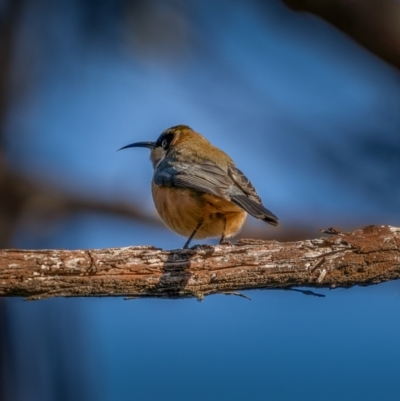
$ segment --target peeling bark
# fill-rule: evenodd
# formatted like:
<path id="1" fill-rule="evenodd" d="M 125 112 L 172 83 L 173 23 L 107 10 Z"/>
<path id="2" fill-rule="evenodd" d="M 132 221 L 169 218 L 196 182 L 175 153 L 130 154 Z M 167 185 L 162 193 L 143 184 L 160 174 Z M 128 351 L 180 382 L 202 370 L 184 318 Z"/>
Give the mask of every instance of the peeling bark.
<path id="1" fill-rule="evenodd" d="M 0 296 L 23 296 L 30 300 L 59 296 L 112 296 L 176 298 L 193 297 L 200 299 L 209 294 L 224 293 L 246 289 L 267 288 L 289 288 L 295 286 L 304 286 L 318 288 L 350 287 L 356 285 L 369 285 L 400 278 L 400 228 L 388 226 L 370 226 L 348 233 L 331 231 L 334 235 L 317 239 L 284 243 L 275 241 L 241 240 L 234 246 L 205 246 L 195 249 L 165 251 L 152 247 L 142 246 L 93 250 L 0 250 Z"/>

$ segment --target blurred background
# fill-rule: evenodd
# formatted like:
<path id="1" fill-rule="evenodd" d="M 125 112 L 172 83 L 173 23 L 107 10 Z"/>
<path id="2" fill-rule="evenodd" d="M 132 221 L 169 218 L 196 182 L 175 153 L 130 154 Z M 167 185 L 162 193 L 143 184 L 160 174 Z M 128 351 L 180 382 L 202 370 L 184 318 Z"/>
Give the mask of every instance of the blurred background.
<path id="1" fill-rule="evenodd" d="M 180 248 L 186 240 L 165 229 L 156 214 L 149 189 L 152 173 L 148 151 L 139 148 L 116 152 L 119 148 L 134 141 L 155 140 L 166 127 L 186 123 L 227 152 L 253 182 L 266 206 L 280 218 L 281 226 L 274 229 L 250 218 L 240 236 L 289 241 L 319 236 L 318 229 L 333 226 L 347 231 L 370 224 L 400 225 L 400 4 L 398 0 L 366 0 L 321 2 L 317 0 L 186 1 L 180 0 L 0 0 L 0 247 L 33 248 L 95 248 L 134 245 L 152 245 L 166 249 Z M 400 389 L 399 308 L 398 281 L 373 287 L 320 292 L 326 297 L 312 297 L 289 291 L 248 291 L 251 300 L 220 295 L 208 297 L 201 303 L 191 300 L 56 299 L 28 303 L 19 298 L 0 299 L 0 396 L 2 400 L 230 400 L 300 399 L 315 400 L 398 400 Z"/>

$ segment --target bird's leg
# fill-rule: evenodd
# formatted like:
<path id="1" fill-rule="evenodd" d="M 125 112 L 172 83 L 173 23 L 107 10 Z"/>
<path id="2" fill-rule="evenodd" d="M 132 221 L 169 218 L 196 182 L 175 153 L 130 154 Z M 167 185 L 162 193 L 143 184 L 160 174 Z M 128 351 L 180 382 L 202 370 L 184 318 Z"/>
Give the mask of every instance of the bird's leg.
<path id="1" fill-rule="evenodd" d="M 200 221 L 193 232 L 188 239 L 183 247 L 183 249 L 187 249 L 188 248 L 191 241 L 198 230 L 202 224 L 203 222 L 203 220 L 200 220 Z"/>
<path id="2" fill-rule="evenodd" d="M 221 238 L 219 242 L 220 245 L 227 245 L 232 246 L 232 243 L 230 241 L 226 240 L 225 232 L 226 230 L 226 219 L 225 215 L 222 215 L 222 217 L 224 221 L 224 229 Z"/>
<path id="3" fill-rule="evenodd" d="M 223 234 L 219 242 L 220 245 L 224 245 L 233 246 L 232 242 L 228 240 L 227 241 L 224 234 Z"/>

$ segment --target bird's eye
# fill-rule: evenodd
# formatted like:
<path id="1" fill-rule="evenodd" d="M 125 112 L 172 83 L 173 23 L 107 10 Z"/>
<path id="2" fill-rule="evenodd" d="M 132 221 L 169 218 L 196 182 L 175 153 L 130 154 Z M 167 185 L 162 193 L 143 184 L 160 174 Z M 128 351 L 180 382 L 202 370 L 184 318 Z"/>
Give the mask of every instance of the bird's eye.
<path id="1" fill-rule="evenodd" d="M 162 147 L 165 148 L 166 148 L 166 147 L 168 143 L 169 142 L 165 139 L 164 139 L 161 144 Z"/>

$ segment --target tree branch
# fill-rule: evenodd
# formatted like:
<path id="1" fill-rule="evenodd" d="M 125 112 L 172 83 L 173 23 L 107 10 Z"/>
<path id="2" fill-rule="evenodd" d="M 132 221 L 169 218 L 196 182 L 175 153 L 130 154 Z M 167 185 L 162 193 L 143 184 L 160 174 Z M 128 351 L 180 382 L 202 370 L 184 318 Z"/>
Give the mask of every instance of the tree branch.
<path id="1" fill-rule="evenodd" d="M 332 288 L 374 284 L 400 278 L 400 228 L 388 226 L 369 226 L 350 233 L 331 231 L 334 235 L 318 239 L 283 243 L 275 241 L 241 240 L 236 246 L 205 246 L 195 249 L 165 251 L 151 247 L 139 246 L 135 247 L 69 251 L 63 250 L 0 250 L 0 296 L 24 296 L 31 300 L 57 296 L 113 296 L 177 298 L 194 297 L 201 299 L 206 295 L 217 293 L 231 293 L 238 290 L 261 288 L 289 288 L 293 286 L 322 287 Z"/>

